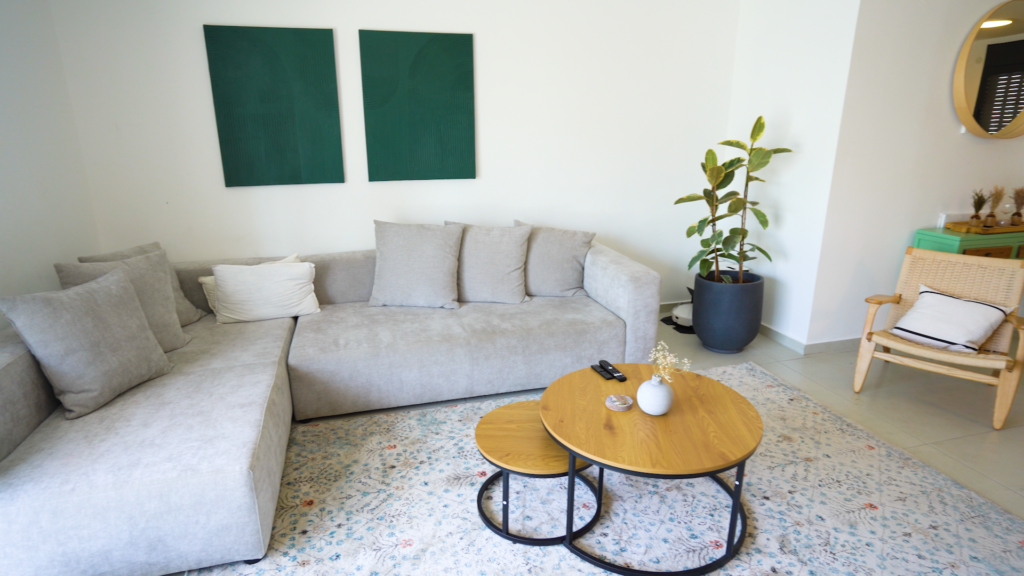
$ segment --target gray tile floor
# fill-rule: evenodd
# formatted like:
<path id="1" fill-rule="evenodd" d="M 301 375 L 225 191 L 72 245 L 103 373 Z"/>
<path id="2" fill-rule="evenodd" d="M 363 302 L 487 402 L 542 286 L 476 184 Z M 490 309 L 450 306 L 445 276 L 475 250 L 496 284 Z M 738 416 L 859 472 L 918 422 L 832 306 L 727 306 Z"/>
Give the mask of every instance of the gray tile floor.
<path id="1" fill-rule="evenodd" d="M 753 361 L 839 414 L 857 423 L 1018 516 L 1024 517 L 1024 391 L 1019 395 L 1002 430 L 996 431 L 991 426 L 995 387 L 874 360 L 861 394 L 853 393 L 852 384 L 856 350 L 803 356 L 761 335 L 747 349 L 736 355 L 720 355 L 703 349 L 696 336 L 680 334 L 661 324 L 658 335 L 673 351 L 693 361 L 692 370 Z"/>

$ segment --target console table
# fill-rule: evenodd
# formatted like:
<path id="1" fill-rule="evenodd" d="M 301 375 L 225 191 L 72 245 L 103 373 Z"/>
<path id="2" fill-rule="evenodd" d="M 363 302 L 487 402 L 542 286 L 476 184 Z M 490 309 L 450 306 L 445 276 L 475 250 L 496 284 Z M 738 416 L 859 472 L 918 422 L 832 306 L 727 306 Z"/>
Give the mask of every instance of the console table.
<path id="1" fill-rule="evenodd" d="M 1024 253 L 1021 249 L 1024 244 L 1024 232 L 1015 232 L 996 234 L 983 234 L 963 233 L 941 228 L 917 229 L 912 247 L 942 252 L 1001 258 L 1024 258 Z"/>

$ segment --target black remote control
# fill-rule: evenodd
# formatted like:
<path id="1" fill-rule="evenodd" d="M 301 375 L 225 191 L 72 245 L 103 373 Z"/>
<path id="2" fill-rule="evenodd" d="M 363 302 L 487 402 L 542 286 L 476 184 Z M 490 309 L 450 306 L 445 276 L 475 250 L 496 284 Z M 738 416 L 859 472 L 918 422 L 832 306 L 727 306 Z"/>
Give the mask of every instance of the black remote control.
<path id="1" fill-rule="evenodd" d="M 591 366 L 591 368 L 606 380 L 610 380 L 614 377 L 606 371 L 599 365 L 596 364 Z"/>
<path id="2" fill-rule="evenodd" d="M 605 360 L 600 360 L 599 365 L 607 372 L 617 380 L 620 382 L 624 382 L 628 379 L 621 372 L 611 364 Z"/>

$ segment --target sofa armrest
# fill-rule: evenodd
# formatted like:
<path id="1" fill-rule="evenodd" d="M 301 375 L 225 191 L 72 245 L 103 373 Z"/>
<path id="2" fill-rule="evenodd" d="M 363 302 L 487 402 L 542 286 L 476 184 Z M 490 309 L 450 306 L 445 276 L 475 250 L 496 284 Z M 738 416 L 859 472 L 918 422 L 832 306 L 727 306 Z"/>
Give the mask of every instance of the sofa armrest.
<path id="1" fill-rule="evenodd" d="M 624 320 L 626 325 L 625 363 L 646 363 L 657 339 L 657 325 L 659 318 L 661 277 L 657 272 L 605 246 L 595 243 L 586 256 L 584 268 L 584 287 L 590 297 Z"/>

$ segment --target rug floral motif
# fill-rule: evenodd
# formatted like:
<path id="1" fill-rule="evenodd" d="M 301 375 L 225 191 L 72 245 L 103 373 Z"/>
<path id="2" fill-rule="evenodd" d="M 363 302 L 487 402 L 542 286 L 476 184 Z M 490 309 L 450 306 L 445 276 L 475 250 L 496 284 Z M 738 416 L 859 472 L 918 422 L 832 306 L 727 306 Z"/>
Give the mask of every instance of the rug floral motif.
<path id="1" fill-rule="evenodd" d="M 749 516 L 748 536 L 738 556 L 719 574 L 857 575 L 910 574 L 977 575 L 1024 573 L 1024 521 L 807 397 L 753 363 L 700 371 L 745 395 L 761 414 L 765 428 L 761 447 L 747 463 L 743 501 Z M 416 574 L 486 575 L 609 574 L 582 561 L 561 547 L 526 547 L 501 539 L 483 526 L 475 508 L 479 485 L 497 471 L 475 450 L 474 427 L 483 415 L 502 404 L 540 397 L 533 394 L 415 411 L 328 420 L 292 427 L 279 503 L 267 556 L 256 565 L 236 563 L 200 570 L 201 574 L 404 576 Z M 576 542 L 586 551 L 627 567 L 654 571 L 680 570 L 708 563 L 724 553 L 730 501 L 711 480 L 654 480 L 607 472 L 605 478 L 604 513 L 594 529 Z M 512 476 L 510 530 L 526 536 L 543 537 L 564 533 L 566 479 L 528 479 Z M 576 526 L 582 526 L 593 514 L 597 503 L 582 483 L 577 483 Z M 500 525 L 500 482 L 495 482 L 484 501 L 489 514 Z"/>

